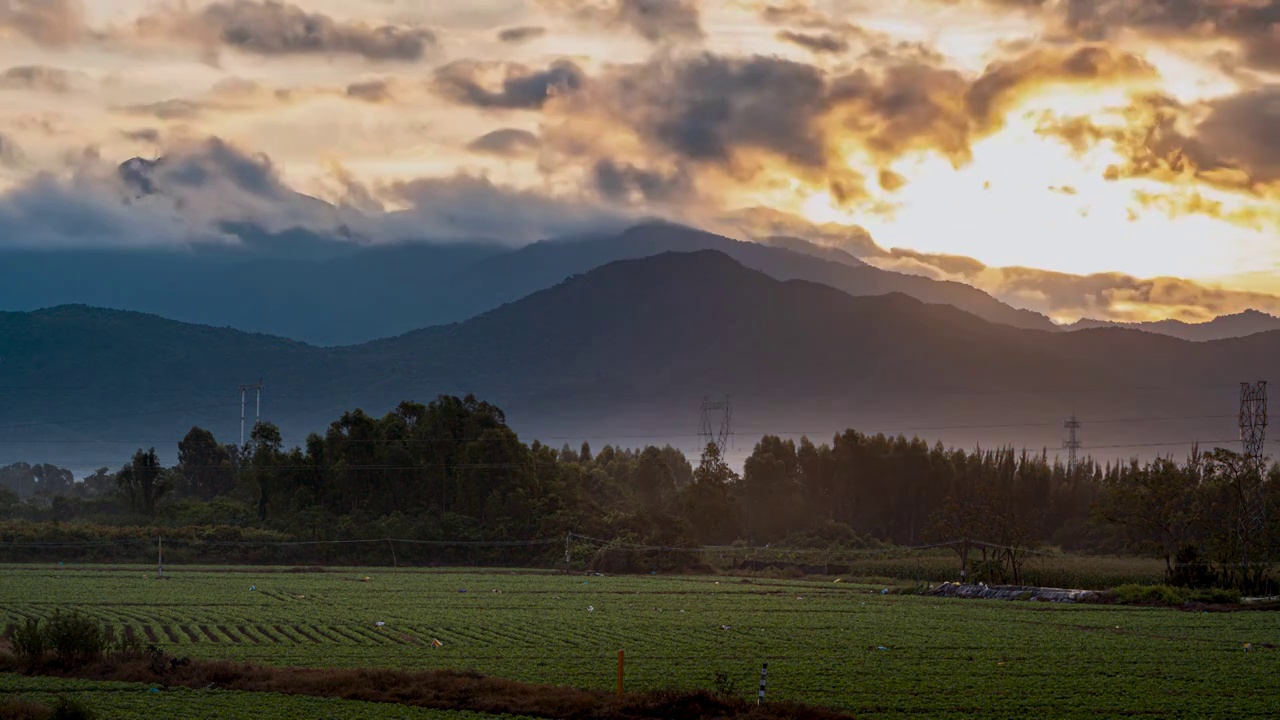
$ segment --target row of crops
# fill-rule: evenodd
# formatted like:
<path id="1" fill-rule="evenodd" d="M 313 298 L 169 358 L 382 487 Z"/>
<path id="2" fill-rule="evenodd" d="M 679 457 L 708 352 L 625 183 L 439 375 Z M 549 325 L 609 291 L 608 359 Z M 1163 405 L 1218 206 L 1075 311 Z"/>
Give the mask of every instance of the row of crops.
<path id="1" fill-rule="evenodd" d="M 761 663 L 769 662 L 769 697 L 830 705 L 870 716 L 961 715 L 998 706 L 1002 714 L 1115 715 L 1139 711 L 1173 715 L 1189 710 L 1232 717 L 1271 712 L 1278 696 L 1280 629 L 1267 613 L 1191 613 L 1158 609 L 955 600 L 881 593 L 885 588 L 846 582 L 651 576 L 612 577 L 531 573 L 357 570 L 317 573 L 264 572 L 260 569 L 170 570 L 158 581 L 154 569 L 8 566 L 0 590 L 0 626 L 69 606 L 89 612 L 116 632 L 142 637 L 178 655 L 318 667 L 466 668 L 527 681 L 609 689 L 615 680 L 617 649 L 626 650 L 628 688 L 732 686 L 744 694 L 753 694 Z"/>

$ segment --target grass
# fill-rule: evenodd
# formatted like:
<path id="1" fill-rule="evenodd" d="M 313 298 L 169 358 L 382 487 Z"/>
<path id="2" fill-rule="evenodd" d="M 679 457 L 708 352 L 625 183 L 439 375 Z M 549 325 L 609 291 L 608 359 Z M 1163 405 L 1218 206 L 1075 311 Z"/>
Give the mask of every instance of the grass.
<path id="1" fill-rule="evenodd" d="M 1096 557 L 1064 555 L 1031 555 L 1022 570 L 1021 584 L 1045 587 L 1102 590 L 1126 584 L 1157 584 L 1165 581 L 1163 560 L 1144 558 Z M 959 560 L 955 552 L 939 551 L 908 553 L 890 557 L 874 556 L 840 561 L 850 567 L 850 576 L 934 582 L 959 580 Z M 971 564 L 981 559 L 980 554 L 976 552 L 970 555 Z"/>
<path id="2" fill-rule="evenodd" d="M 695 577 L 590 577 L 532 573 L 359 570 L 313 573 L 167 568 L 165 581 L 154 579 L 154 569 L 14 566 L 0 569 L 0 628 L 69 607 L 91 613 L 118 634 L 133 634 L 176 655 L 317 668 L 472 669 L 501 678 L 606 691 L 615 684 L 617 650 L 625 649 L 627 690 L 730 687 L 745 698 L 754 695 L 762 663 L 769 662 L 768 698 L 834 707 L 861 717 L 966 717 L 977 711 L 1012 716 L 1090 717 L 1127 715 L 1269 716 L 1280 694 L 1275 682 L 1280 627 L 1269 612 L 1193 613 L 1165 608 L 957 600 L 894 594 L 851 582 Z"/>
<path id="3" fill-rule="evenodd" d="M 0 718 L 19 717 L 46 718 L 52 716 L 40 714 L 40 708 L 52 708 L 60 697 L 77 700 L 101 718 L 182 718 L 186 720 L 333 720 L 349 718 L 368 720 L 489 720 L 503 717 L 507 720 L 519 720 L 514 716 L 501 716 L 467 712 L 447 711 L 387 704 L 264 692 L 244 692 L 213 690 L 195 690 L 183 687 L 170 687 L 156 693 L 157 685 L 140 683 L 110 682 L 0 674 Z M 24 705 L 31 712 L 30 716 L 17 714 Z"/>

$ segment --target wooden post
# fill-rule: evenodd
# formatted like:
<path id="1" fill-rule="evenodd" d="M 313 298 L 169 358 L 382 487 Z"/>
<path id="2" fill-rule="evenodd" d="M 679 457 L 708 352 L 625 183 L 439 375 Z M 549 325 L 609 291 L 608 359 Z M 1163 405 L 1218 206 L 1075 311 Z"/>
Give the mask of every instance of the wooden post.
<path id="1" fill-rule="evenodd" d="M 620 698 L 623 694 L 624 688 L 624 651 L 619 649 L 618 654 L 617 679 L 617 694 Z"/>

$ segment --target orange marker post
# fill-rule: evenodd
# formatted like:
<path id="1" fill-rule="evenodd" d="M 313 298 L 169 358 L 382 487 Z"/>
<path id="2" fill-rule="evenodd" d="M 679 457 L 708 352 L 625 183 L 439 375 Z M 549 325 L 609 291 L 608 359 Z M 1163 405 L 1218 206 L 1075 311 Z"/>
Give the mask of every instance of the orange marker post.
<path id="1" fill-rule="evenodd" d="M 620 698 L 623 694 L 624 688 L 624 651 L 619 649 L 618 654 L 617 679 L 617 694 Z"/>

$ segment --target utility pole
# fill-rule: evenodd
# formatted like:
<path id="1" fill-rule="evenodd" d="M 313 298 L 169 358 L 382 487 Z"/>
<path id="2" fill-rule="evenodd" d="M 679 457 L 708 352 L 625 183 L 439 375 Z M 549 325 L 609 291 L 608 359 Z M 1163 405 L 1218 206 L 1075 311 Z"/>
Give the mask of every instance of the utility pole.
<path id="1" fill-rule="evenodd" d="M 255 426 L 260 420 L 261 398 L 261 392 L 264 387 L 264 382 L 260 379 L 258 383 L 252 385 L 242 384 L 239 388 L 241 395 L 240 445 L 241 449 L 245 446 L 245 417 L 246 395 L 249 390 L 255 391 L 256 396 L 255 409 Z"/>
<path id="2" fill-rule="evenodd" d="M 723 459 L 730 446 L 733 433 L 732 426 L 732 409 L 730 397 L 726 395 L 725 400 L 721 402 L 712 402 L 709 397 L 704 397 L 701 409 L 701 425 L 698 436 L 702 439 L 701 449 L 705 449 L 707 445 L 714 444 Z M 713 415 L 719 415 L 718 427 L 713 426 Z"/>
<path id="3" fill-rule="evenodd" d="M 1081 424 L 1073 411 L 1071 418 L 1063 424 L 1068 431 L 1068 438 L 1064 443 L 1063 447 L 1068 451 L 1068 472 L 1073 475 L 1077 468 L 1077 452 L 1082 446 L 1079 436 L 1079 431 Z"/>

